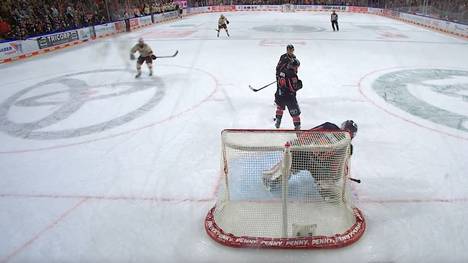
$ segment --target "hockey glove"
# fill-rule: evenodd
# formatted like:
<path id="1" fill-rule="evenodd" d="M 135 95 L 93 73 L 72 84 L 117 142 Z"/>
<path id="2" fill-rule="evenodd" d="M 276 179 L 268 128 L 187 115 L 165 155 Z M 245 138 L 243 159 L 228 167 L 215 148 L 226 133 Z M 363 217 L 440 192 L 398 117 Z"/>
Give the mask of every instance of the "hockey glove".
<path id="1" fill-rule="evenodd" d="M 154 60 L 157 59 L 157 58 L 154 54 L 152 56 L 151 54 L 151 58 Z"/>
<path id="2" fill-rule="evenodd" d="M 229 24 L 229 21 L 227 20 L 226 19 L 226 23 Z"/>
<path id="3" fill-rule="evenodd" d="M 280 87 L 284 88 L 285 86 L 286 88 L 286 79 L 284 78 L 279 78 L 278 82 Z"/>
<path id="4" fill-rule="evenodd" d="M 135 60 L 135 55 L 134 54 L 130 54 L 130 58 L 131 60 Z"/>
<path id="5" fill-rule="evenodd" d="M 303 85 L 302 86 L 302 81 L 298 79 L 296 85 L 296 89 L 295 90 L 297 91 L 301 89 L 302 89 Z"/>
<path id="6" fill-rule="evenodd" d="M 284 72 L 280 72 L 277 78 L 278 79 L 278 83 L 280 87 L 285 87 L 286 85 L 285 73 Z"/>

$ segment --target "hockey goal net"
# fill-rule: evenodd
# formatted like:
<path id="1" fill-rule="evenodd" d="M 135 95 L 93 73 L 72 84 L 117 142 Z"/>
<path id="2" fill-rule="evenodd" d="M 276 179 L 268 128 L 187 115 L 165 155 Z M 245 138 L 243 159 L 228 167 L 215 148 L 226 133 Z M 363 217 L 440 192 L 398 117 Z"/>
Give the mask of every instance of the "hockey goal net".
<path id="1" fill-rule="evenodd" d="M 295 12 L 295 6 L 292 4 L 283 4 L 282 7 L 282 12 Z"/>
<path id="2" fill-rule="evenodd" d="M 216 205 L 208 212 L 205 221 L 205 228 L 210 237 L 224 245 L 236 247 L 275 248 L 334 248 L 346 246 L 358 240 L 365 231 L 365 221 L 359 209 L 353 206 L 347 188 L 347 181 L 351 148 L 350 135 L 346 132 L 325 132 L 270 130 L 223 130 L 222 135 L 222 185 Z"/>

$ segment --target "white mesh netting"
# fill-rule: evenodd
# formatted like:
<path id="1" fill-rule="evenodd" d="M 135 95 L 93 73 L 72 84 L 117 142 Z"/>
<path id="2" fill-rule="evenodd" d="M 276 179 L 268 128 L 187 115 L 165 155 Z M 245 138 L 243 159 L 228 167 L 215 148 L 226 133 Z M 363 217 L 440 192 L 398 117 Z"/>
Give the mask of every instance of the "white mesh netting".
<path id="1" fill-rule="evenodd" d="M 208 215 L 206 225 L 208 233 L 214 238 L 229 239 L 243 237 L 244 240 L 250 240 L 252 247 L 254 240 L 288 240 L 317 241 L 317 237 L 332 237 L 346 235 L 353 231 L 352 238 L 364 231 L 364 222 L 358 222 L 363 217 L 358 210 L 352 206 L 346 187 L 346 177 L 349 170 L 350 146 L 350 135 L 346 132 L 271 131 L 239 130 L 225 130 L 222 134 L 222 156 L 221 168 L 224 172 L 222 188 L 216 206 Z M 226 245 L 243 246 L 229 240 Z M 290 145 L 289 150 L 285 151 L 287 141 Z M 283 159 L 291 160 L 283 163 Z"/>

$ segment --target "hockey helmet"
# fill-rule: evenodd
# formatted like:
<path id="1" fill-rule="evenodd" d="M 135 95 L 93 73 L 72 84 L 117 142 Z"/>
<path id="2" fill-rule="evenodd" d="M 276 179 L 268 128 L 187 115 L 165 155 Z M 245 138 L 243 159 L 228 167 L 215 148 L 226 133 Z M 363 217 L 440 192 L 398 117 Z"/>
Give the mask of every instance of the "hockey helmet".
<path id="1" fill-rule="evenodd" d="M 141 36 L 138 40 L 138 44 L 143 45 L 144 44 L 144 40 Z"/>
<path id="2" fill-rule="evenodd" d="M 358 130 L 358 127 L 356 123 L 352 120 L 347 120 L 341 124 L 341 129 L 350 133 L 352 139 L 353 138 L 354 138 Z"/>
<path id="3" fill-rule="evenodd" d="M 287 50 L 294 50 L 294 46 L 292 44 L 288 44 L 287 46 Z"/>

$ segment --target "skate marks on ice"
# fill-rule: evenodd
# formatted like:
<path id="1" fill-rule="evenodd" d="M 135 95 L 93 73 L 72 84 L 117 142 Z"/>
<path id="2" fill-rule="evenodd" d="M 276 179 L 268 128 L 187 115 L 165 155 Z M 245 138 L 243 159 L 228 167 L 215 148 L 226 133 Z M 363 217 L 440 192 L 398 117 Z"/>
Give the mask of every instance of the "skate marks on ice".
<path id="1" fill-rule="evenodd" d="M 352 25 L 360 28 L 369 30 L 374 31 L 399 31 L 399 28 L 393 26 L 385 25 L 378 25 L 364 24 L 360 24 L 352 23 Z"/>
<path id="2" fill-rule="evenodd" d="M 108 83 L 94 80 L 83 76 L 99 73 L 103 79 L 107 73 L 124 72 L 129 71 L 118 69 L 104 69 L 68 74 L 38 83 L 20 91 L 7 98 L 0 106 L 0 131 L 4 132 L 11 136 L 27 139 L 43 140 L 60 139 L 82 136 L 104 131 L 129 122 L 137 118 L 157 105 L 164 96 L 164 83 L 157 79 L 144 82 L 137 82 L 127 81 Z M 148 89 L 154 89 L 153 96 L 145 103 L 133 111 L 116 118 L 104 122 L 78 128 L 74 128 L 42 131 L 45 129 L 65 120 L 77 112 L 88 103 L 98 100 L 105 100 L 121 96 L 125 96 Z M 11 120 L 7 117 L 14 111 L 20 111 L 22 107 L 25 113 L 35 107 L 43 107 L 48 108 L 49 115 L 37 116 L 37 120 Z M 23 114 L 18 114 L 16 118 L 22 118 Z M 102 92 L 103 88 L 107 91 Z"/>
<path id="3" fill-rule="evenodd" d="M 276 40 L 274 39 L 264 39 L 259 42 L 259 46 L 265 46 L 263 47 L 274 46 L 285 47 L 290 44 L 294 45 L 295 46 L 305 46 L 307 45 L 307 41 L 301 40 L 297 40 L 287 39 L 289 40 L 281 39 Z"/>
<path id="4" fill-rule="evenodd" d="M 419 68 L 409 69 L 401 69 L 385 70 L 373 72 L 363 77 L 360 82 L 359 87 L 362 94 L 375 105 L 389 113 L 423 127 L 455 137 L 468 140 L 468 70 L 456 69 L 424 68 Z M 433 128 L 434 125 L 428 125 L 429 122 L 437 125 L 440 129 Z M 402 115 L 402 111 L 411 115 L 406 117 Z"/>
<path id="5" fill-rule="evenodd" d="M 100 79 L 112 79 L 116 73 L 132 73 L 123 69 L 104 69 L 68 74 L 37 83 L 14 94 L 0 104 L 0 131 L 12 136 L 25 139 L 46 140 L 71 138 L 105 131 L 132 121 L 149 111 L 159 103 L 164 96 L 165 84 L 159 79 L 153 79 L 146 81 L 127 81 L 115 82 L 101 81 Z M 64 121 L 81 110 L 85 105 L 94 101 L 111 99 L 127 95 L 151 89 L 153 94 L 149 99 L 135 110 L 103 122 L 76 128 L 57 128 L 50 130 L 46 129 Z M 22 117 L 32 111 L 36 112 L 34 120 Z M 41 117 L 38 113 L 38 108 L 45 109 Z M 11 115 L 16 116 L 16 120 L 9 120 Z M 99 79 L 95 76 L 99 74 Z"/>
<path id="6" fill-rule="evenodd" d="M 178 109 L 169 116 L 159 114 L 157 120 L 149 116 L 141 118 L 146 114 L 162 103 L 172 103 L 164 100 L 167 91 L 166 82 L 170 81 L 173 92 L 177 91 L 179 86 L 183 86 L 182 80 L 169 72 L 165 75 L 163 70 L 162 77 L 147 77 L 135 81 L 133 77 L 133 71 L 125 69 L 102 69 L 66 74 L 22 87 L 17 84 L 13 87 L 10 95 L 5 95 L 4 100 L 0 102 L 0 136 L 3 132 L 2 146 L 6 148 L 14 148 L 7 151 L 1 148 L 0 153 L 37 150 L 58 146 L 40 146 L 36 149 L 31 149 L 31 141 L 21 141 L 21 139 L 42 141 L 53 140 L 70 139 L 90 135 L 98 135 L 103 138 L 86 138 L 87 142 L 113 137 L 148 127 L 174 118 L 180 115 L 194 110 L 210 98 L 217 89 L 217 82 L 210 73 L 204 71 L 195 79 L 191 79 L 196 85 L 202 83 L 208 88 L 195 97 L 191 98 L 187 109 Z M 139 128 L 131 127 L 129 132 L 121 129 L 129 129 L 125 125 L 138 119 Z M 16 143 L 8 143 L 11 137 L 17 138 Z M 59 147 L 77 144 L 70 142 Z M 105 131 L 111 131 L 115 134 L 110 135 Z M 166 65 L 168 67 L 185 67 Z"/>
<path id="7" fill-rule="evenodd" d="M 325 31 L 325 28 L 317 26 L 313 26 L 293 25 L 264 25 L 260 26 L 257 26 L 252 28 L 253 30 L 265 32 L 287 33 L 309 33 Z"/>

